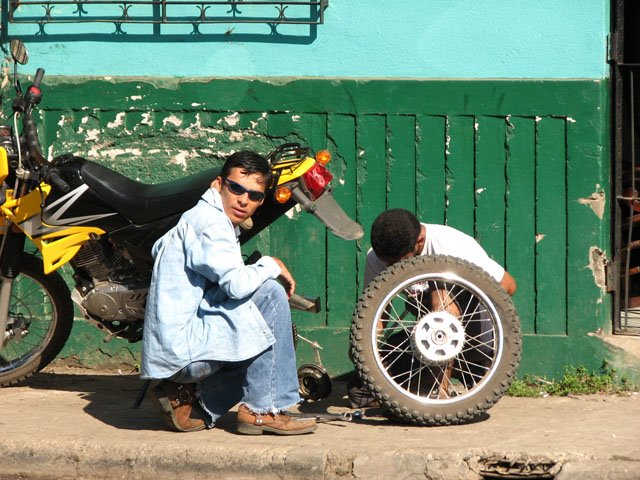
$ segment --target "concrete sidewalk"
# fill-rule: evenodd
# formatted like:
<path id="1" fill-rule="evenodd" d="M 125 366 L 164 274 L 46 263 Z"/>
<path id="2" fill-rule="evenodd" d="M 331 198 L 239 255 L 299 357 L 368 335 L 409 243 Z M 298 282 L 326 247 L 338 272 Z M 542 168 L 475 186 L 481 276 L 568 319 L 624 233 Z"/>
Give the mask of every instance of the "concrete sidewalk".
<path id="1" fill-rule="evenodd" d="M 131 409 L 142 384 L 135 375 L 99 374 L 90 371 L 58 370 L 42 372 L 19 386 L 0 390 L 3 408 L 0 424 L 0 479 L 153 479 L 164 478 L 195 479 L 205 478 L 262 479 L 280 478 L 417 479 L 487 479 L 490 472 L 519 473 L 525 478 L 590 479 L 640 479 L 640 395 L 525 399 L 505 397 L 478 422 L 460 426 L 428 428 L 394 424 L 379 416 L 366 416 L 360 421 L 323 423 L 314 434 L 299 437 L 245 436 L 233 434 L 234 414 L 224 417 L 217 428 L 189 434 L 166 431 L 160 417 L 147 398 L 139 409 Z M 334 394 L 328 399 L 301 407 L 306 411 L 339 413 L 349 411 L 344 396 L 344 384 L 334 383 Z M 545 472 L 547 477 L 533 476 Z"/>

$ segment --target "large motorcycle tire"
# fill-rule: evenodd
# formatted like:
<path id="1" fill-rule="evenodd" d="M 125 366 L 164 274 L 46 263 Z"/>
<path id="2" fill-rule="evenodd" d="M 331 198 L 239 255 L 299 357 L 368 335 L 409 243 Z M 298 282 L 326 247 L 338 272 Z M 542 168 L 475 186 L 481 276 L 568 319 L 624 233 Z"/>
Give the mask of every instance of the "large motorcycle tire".
<path id="1" fill-rule="evenodd" d="M 24 253 L 22 259 L 21 273 L 14 279 L 9 309 L 9 319 L 16 325 L 21 324 L 26 326 L 27 332 L 22 338 L 12 338 L 0 351 L 0 386 L 7 386 L 18 382 L 34 374 L 50 363 L 60 352 L 69 336 L 72 328 L 74 313 L 68 287 L 57 271 L 45 276 L 42 261 L 32 255 Z"/>
<path id="2" fill-rule="evenodd" d="M 510 298 L 497 282 L 484 271 L 471 263 L 453 257 L 433 255 L 409 258 L 395 264 L 378 275 L 365 290 L 359 300 L 353 316 L 351 330 L 351 354 L 362 382 L 382 405 L 386 416 L 412 424 L 433 426 L 465 423 L 477 418 L 496 403 L 508 389 L 519 365 L 522 345 L 519 317 Z M 458 309 L 443 309 L 444 291 Z"/>

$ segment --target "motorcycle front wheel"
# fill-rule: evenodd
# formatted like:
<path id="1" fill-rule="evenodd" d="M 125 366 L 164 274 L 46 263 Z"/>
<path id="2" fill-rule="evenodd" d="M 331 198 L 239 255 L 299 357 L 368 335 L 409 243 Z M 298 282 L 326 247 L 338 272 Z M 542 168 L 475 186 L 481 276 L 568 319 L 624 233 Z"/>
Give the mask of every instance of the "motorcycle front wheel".
<path id="1" fill-rule="evenodd" d="M 508 389 L 519 365 L 522 343 L 519 319 L 511 299 L 496 281 L 475 265 L 454 257 L 431 255 L 406 259 L 390 267 L 376 277 L 360 297 L 353 317 L 351 329 L 351 354 L 363 383 L 381 403 L 388 417 L 418 425 L 447 425 L 465 423 L 474 419 L 494 405 Z"/>
<path id="2" fill-rule="evenodd" d="M 73 307 L 68 287 L 57 271 L 46 276 L 43 272 L 43 265 L 41 260 L 29 254 L 23 253 L 21 272 L 13 281 L 11 297 L 8 315 L 9 323 L 6 328 L 10 336 L 4 347 L 0 347 L 0 386 L 7 386 L 29 377 L 49 364 L 57 355 L 63 347 L 70 334 L 73 323 Z"/>

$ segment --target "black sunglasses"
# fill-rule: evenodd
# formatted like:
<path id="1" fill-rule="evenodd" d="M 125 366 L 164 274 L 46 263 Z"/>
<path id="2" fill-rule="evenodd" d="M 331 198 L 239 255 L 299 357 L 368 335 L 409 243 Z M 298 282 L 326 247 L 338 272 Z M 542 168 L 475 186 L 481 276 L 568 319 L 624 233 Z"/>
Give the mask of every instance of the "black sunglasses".
<path id="1" fill-rule="evenodd" d="M 250 200 L 255 202 L 262 201 L 265 197 L 265 193 L 260 191 L 246 189 L 245 187 L 225 177 L 221 177 L 223 181 L 227 183 L 228 188 L 230 192 L 234 194 L 239 196 L 247 193 Z"/>

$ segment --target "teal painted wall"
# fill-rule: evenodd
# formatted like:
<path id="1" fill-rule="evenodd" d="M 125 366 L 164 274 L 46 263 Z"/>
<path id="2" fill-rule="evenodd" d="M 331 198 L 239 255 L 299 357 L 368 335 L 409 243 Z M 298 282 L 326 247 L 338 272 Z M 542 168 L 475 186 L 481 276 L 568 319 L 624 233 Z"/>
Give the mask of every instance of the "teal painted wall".
<path id="1" fill-rule="evenodd" d="M 48 35 L 35 35 L 40 31 L 37 25 L 8 24 L 7 34 L 27 39 L 35 65 L 44 67 L 50 74 L 61 75 L 216 77 L 220 76 L 267 77 L 466 78 L 603 78 L 609 76 L 606 61 L 606 37 L 609 30 L 609 0 L 412 0 L 355 2 L 348 0 L 330 0 L 325 16 L 325 23 L 317 27 L 301 26 L 279 26 L 280 36 L 272 34 L 268 25 L 248 26 L 230 24 L 201 26 L 201 35 L 193 35 L 191 26 L 165 26 L 155 29 L 149 25 L 123 25 L 126 34 L 116 35 L 114 24 L 47 25 L 44 30 Z M 17 13 L 23 15 L 41 15 L 42 7 L 21 7 Z M 65 12 L 62 6 L 53 9 L 54 16 Z M 105 7 L 85 7 L 89 13 Z"/>

